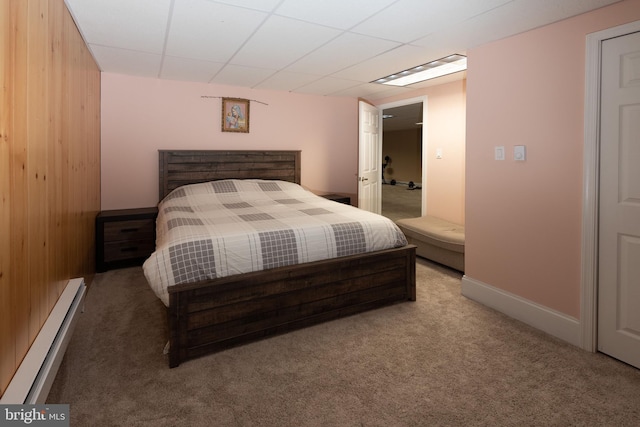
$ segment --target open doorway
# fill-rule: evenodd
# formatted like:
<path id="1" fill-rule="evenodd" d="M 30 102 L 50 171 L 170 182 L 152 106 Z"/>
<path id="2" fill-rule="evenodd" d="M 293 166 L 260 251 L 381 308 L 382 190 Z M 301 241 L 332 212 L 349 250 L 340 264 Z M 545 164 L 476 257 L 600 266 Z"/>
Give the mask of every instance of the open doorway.
<path id="1" fill-rule="evenodd" d="M 383 115 L 382 138 L 382 172 L 383 176 L 382 187 L 382 215 L 395 221 L 399 219 L 417 217 L 422 215 L 423 207 L 426 203 L 426 196 L 424 192 L 423 181 L 425 174 L 423 162 L 424 140 L 423 142 L 424 99 L 411 99 L 392 104 L 387 104 L 380 106 Z"/>

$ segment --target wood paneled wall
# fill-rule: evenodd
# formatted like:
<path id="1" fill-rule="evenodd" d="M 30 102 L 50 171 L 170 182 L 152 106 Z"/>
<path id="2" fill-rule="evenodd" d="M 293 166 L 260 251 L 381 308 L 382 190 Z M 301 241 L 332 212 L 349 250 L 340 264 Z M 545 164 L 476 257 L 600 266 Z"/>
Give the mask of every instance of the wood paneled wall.
<path id="1" fill-rule="evenodd" d="M 92 275 L 94 271 L 94 219 L 100 208 L 100 73 L 62 0 L 0 0 L 0 80 L 1 88 L 0 125 L 0 395 L 4 391 L 70 278 Z"/>

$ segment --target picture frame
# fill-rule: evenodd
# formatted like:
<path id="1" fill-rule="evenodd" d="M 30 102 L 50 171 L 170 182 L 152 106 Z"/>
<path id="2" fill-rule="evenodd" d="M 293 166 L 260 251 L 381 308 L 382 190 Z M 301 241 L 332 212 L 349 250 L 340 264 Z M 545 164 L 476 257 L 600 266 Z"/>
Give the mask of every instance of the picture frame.
<path id="1" fill-rule="evenodd" d="M 222 107 L 221 128 L 222 132 L 232 132 L 249 133 L 250 117 L 250 100 L 237 98 L 222 98 Z"/>

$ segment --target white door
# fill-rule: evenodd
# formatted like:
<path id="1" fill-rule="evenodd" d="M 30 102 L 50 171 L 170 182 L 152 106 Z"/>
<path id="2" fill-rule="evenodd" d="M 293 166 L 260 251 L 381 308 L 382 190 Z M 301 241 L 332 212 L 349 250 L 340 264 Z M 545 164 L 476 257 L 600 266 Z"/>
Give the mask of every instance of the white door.
<path id="1" fill-rule="evenodd" d="M 602 46 L 600 162 L 599 243 L 598 311 L 598 350 L 634 366 L 640 368 L 640 32 L 603 41 Z"/>
<path id="2" fill-rule="evenodd" d="M 365 102 L 359 101 L 359 153 L 358 176 L 358 208 L 379 214 L 381 213 L 381 181 L 382 175 L 381 171 L 382 163 L 381 147 L 382 143 L 382 117 L 381 110 Z"/>

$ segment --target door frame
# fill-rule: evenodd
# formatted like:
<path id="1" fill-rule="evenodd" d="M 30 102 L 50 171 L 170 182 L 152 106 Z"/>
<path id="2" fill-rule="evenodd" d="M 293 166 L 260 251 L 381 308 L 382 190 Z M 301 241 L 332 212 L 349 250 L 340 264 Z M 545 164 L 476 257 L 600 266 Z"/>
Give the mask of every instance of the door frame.
<path id="1" fill-rule="evenodd" d="M 580 348 L 592 352 L 597 352 L 597 302 L 598 286 L 598 237 L 599 215 L 598 209 L 599 193 L 599 161 L 600 139 L 600 91 L 602 42 L 609 39 L 640 31 L 640 21 L 614 27 L 587 35 L 586 48 L 585 101 L 584 132 L 582 235 L 581 257 L 580 336 Z"/>
<path id="2" fill-rule="evenodd" d="M 427 130 L 428 126 L 427 122 L 428 114 L 428 95 L 405 99 L 376 106 L 384 113 L 384 109 L 398 107 L 413 104 L 422 103 L 423 108 L 422 119 L 422 171 L 421 182 L 422 186 L 421 197 L 421 215 L 425 215 L 427 211 L 427 193 L 426 189 L 427 165 L 427 155 L 428 141 Z M 384 145 L 384 120 L 382 120 L 381 132 L 382 132 L 381 144 Z M 382 162 L 382 157 L 379 161 Z"/>

